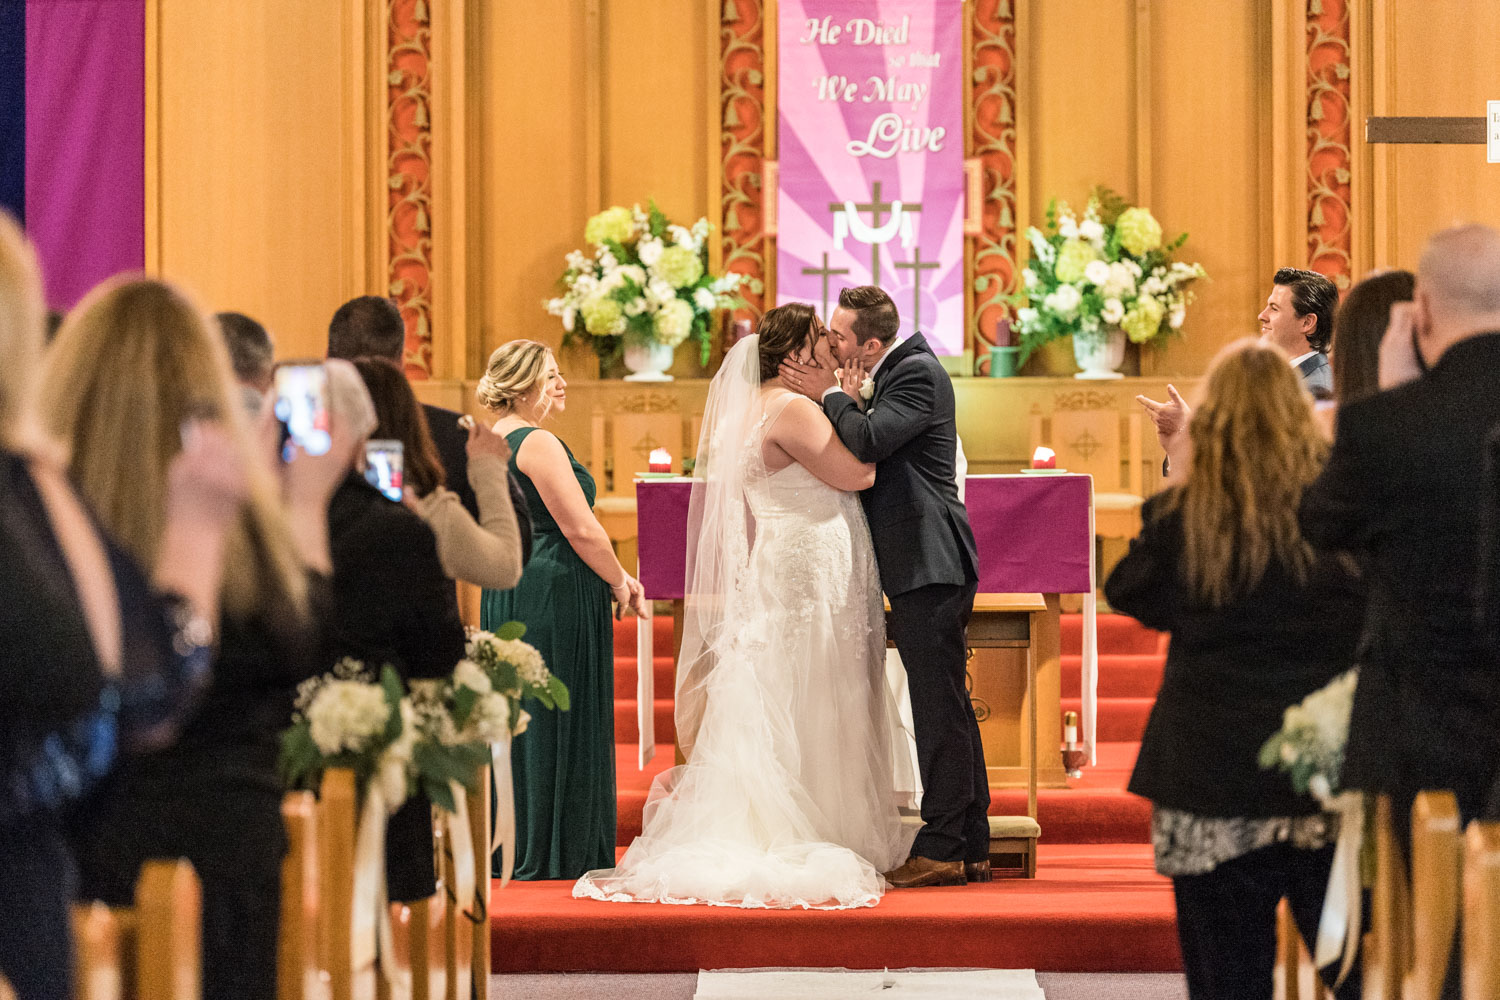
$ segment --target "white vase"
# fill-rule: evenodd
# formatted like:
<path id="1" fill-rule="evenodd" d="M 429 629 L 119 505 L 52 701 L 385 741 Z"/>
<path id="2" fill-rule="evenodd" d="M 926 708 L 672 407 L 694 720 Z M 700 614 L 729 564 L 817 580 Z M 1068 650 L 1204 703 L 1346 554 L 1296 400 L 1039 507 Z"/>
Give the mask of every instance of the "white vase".
<path id="1" fill-rule="evenodd" d="M 1075 379 L 1092 380 L 1110 380 L 1124 378 L 1118 370 L 1123 361 L 1126 338 L 1124 332 L 1116 327 L 1092 334 L 1078 333 L 1073 334 L 1074 358 L 1081 371 L 1074 375 Z"/>
<path id="2" fill-rule="evenodd" d="M 625 343 L 623 354 L 624 361 L 631 374 L 625 376 L 623 380 L 638 382 L 666 382 L 674 380 L 665 370 L 671 366 L 674 355 L 674 349 L 651 338 L 628 338 Z"/>

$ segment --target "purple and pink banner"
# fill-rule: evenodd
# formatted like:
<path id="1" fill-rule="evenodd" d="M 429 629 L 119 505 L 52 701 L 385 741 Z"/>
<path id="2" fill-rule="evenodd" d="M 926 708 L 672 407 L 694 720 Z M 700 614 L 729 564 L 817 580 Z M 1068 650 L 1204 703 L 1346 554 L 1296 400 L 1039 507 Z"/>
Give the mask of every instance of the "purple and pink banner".
<path id="1" fill-rule="evenodd" d="M 777 302 L 810 301 L 826 321 L 842 288 L 875 283 L 890 293 L 902 315 L 901 336 L 921 330 L 939 355 L 962 355 L 965 345 L 963 38 L 963 0 L 781 0 L 778 9 L 778 100 Z"/>
<path id="2" fill-rule="evenodd" d="M 94 284 L 121 271 L 140 270 L 144 264 L 144 202 L 145 0 L 0 0 L 0 205 L 21 221 L 40 256 L 49 308 L 68 309 Z"/>

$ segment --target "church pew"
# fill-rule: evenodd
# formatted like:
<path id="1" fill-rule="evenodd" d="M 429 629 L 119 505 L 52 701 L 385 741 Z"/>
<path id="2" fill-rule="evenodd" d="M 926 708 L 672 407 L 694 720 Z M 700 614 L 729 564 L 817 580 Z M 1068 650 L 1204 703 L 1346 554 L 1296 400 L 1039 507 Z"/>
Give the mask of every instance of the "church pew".
<path id="1" fill-rule="evenodd" d="M 1500 997 L 1500 823 L 1471 822 L 1466 833 L 1463 866 L 1463 993 L 1465 997 Z"/>
<path id="2" fill-rule="evenodd" d="M 1396 834 L 1394 808 L 1389 795 L 1379 795 L 1376 801 L 1374 829 L 1375 873 L 1371 899 L 1371 924 L 1364 941 L 1363 986 L 1364 1000 L 1401 1000 L 1401 986 L 1409 966 L 1410 944 L 1410 900 L 1406 864 Z"/>
<path id="3" fill-rule="evenodd" d="M 470 957 L 473 981 L 473 997 L 477 1000 L 488 1000 L 488 988 L 491 969 L 489 912 L 491 893 L 491 861 L 489 848 L 492 836 L 491 803 L 492 796 L 491 767 L 485 766 L 479 769 L 474 791 L 468 793 L 467 806 L 476 877 L 476 899 L 459 903 L 459 914 L 451 920 L 457 934 L 468 934 L 470 941 Z M 454 997 L 450 1000 L 468 1000 L 468 997 Z"/>
<path id="4" fill-rule="evenodd" d="M 189 861 L 179 859 L 146 862 L 137 883 L 134 908 L 111 908 L 97 902 L 74 907 L 75 1000 L 196 1000 L 201 996 L 201 885 Z"/>
<path id="5" fill-rule="evenodd" d="M 1311 983 L 1310 1000 L 1325 1000 L 1329 995 L 1327 988 L 1317 971 L 1302 939 L 1287 900 L 1283 899 L 1277 906 L 1277 941 L 1274 992 L 1281 1000 L 1301 1000 L 1306 992 L 1302 988 L 1304 979 Z"/>
<path id="6" fill-rule="evenodd" d="M 328 1000 L 354 1000 L 356 994 L 362 998 L 373 995 L 373 970 L 354 968 L 352 927 L 356 828 L 356 788 L 354 772 L 346 769 L 330 769 L 323 774 L 317 809 L 318 916 L 320 964 L 327 974 Z"/>
<path id="7" fill-rule="evenodd" d="M 288 852 L 282 863 L 281 895 L 278 946 L 278 1000 L 312 1000 L 322 993 L 318 946 L 319 885 L 317 803 L 311 792 L 291 792 L 283 798 L 281 812 L 288 839 Z"/>
<path id="8" fill-rule="evenodd" d="M 1454 943 L 1460 895 L 1461 835 L 1457 800 L 1451 791 L 1424 791 L 1417 795 L 1412 805 L 1411 876 L 1411 941 L 1410 964 L 1402 1000 L 1438 1000 Z"/>

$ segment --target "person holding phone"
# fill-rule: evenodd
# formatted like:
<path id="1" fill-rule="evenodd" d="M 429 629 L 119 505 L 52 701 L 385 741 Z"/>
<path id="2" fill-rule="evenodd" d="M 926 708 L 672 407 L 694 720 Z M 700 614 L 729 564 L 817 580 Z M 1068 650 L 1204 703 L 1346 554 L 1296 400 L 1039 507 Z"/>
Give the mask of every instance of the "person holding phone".
<path id="1" fill-rule="evenodd" d="M 347 655 L 375 670 L 389 663 L 405 681 L 447 677 L 464 654 L 465 637 L 452 581 L 443 569 L 434 532 L 406 505 L 390 500 L 365 479 L 362 469 L 363 445 L 378 426 L 375 408 L 356 367 L 348 361 L 327 360 L 328 403 L 335 427 L 343 426 L 358 447 L 344 460 L 344 475 L 327 511 L 333 562 L 332 588 L 333 602 L 325 661 L 330 664 Z M 387 827 L 386 864 L 388 895 L 393 902 L 411 903 L 431 897 L 436 891 L 430 802 L 422 795 L 413 795 L 391 818 Z"/>
<path id="2" fill-rule="evenodd" d="M 446 471 L 430 435 L 425 414 L 403 373 L 389 360 L 371 357 L 353 362 L 373 400 L 377 421 L 374 435 L 400 447 L 405 498 L 399 488 L 390 497 L 397 500 L 407 499 L 412 510 L 426 522 L 436 537 L 441 564 L 449 576 L 484 588 L 507 589 L 515 587 L 522 574 L 522 541 L 509 490 L 506 467 L 511 451 L 504 438 L 488 432 L 469 418 L 466 472 L 481 514 L 478 521 L 469 513 L 457 492 L 446 484 Z"/>
<path id="3" fill-rule="evenodd" d="M 80 820 L 78 839 L 84 892 L 117 906 L 130 903 L 141 862 L 152 857 L 186 857 L 198 873 L 203 889 L 204 997 L 274 996 L 281 861 L 286 845 L 277 762 L 280 733 L 289 725 L 296 685 L 324 670 L 319 622 L 331 566 L 325 513 L 330 496 L 351 459 L 352 443 L 327 421 L 315 377 L 300 380 L 301 413 L 325 454 L 309 455 L 294 441 L 281 467 L 248 429 L 225 347 L 211 320 L 174 287 L 156 280 L 115 280 L 97 287 L 70 313 L 48 355 L 41 393 L 49 430 L 69 448 L 69 472 L 106 527 L 141 564 L 154 563 L 163 544 L 171 465 L 184 448 L 183 427 L 205 417 L 223 426 L 248 489 L 229 533 L 213 678 L 201 706 L 172 748 L 130 762 Z M 275 439 L 269 421 L 261 429 L 267 446 Z"/>
<path id="4" fill-rule="evenodd" d="M 537 712 L 513 751 L 517 829 L 515 877 L 519 879 L 577 879 L 589 870 L 613 867 L 616 823 L 613 704 L 613 646 L 609 612 L 611 598 L 621 610 L 645 613 L 641 584 L 621 566 L 592 508 L 596 493 L 595 481 L 562 441 L 537 425 L 566 405 L 566 384 L 550 349 L 541 343 L 517 339 L 495 350 L 477 389 L 478 401 L 497 418 L 490 433 L 503 437 L 512 452 L 511 469 L 526 495 L 533 523 L 533 554 L 516 588 L 485 591 L 481 621 L 487 629 L 515 619 L 527 625 L 526 640 L 539 650 L 554 674 L 568 685 L 573 700 L 569 712 Z"/>

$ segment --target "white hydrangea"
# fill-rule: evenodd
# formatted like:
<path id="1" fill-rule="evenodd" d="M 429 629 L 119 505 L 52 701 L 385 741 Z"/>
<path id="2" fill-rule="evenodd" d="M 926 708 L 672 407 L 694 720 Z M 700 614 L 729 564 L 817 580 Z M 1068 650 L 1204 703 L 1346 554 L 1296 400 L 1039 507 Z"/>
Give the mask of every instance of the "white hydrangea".
<path id="1" fill-rule="evenodd" d="M 1029 289 L 1036 287 L 1039 281 L 1038 276 L 1033 269 L 1028 267 L 1023 269 L 1022 277 L 1025 287 Z"/>
<path id="2" fill-rule="evenodd" d="M 1104 240 L 1105 230 L 1103 225 L 1096 219 L 1091 217 L 1085 219 L 1078 227 L 1078 235 L 1083 239 L 1093 244 L 1097 247 L 1102 247 Z"/>
<path id="3" fill-rule="evenodd" d="M 1058 221 L 1058 230 L 1060 235 L 1066 239 L 1071 239 L 1078 238 L 1080 234 L 1079 225 L 1077 219 L 1069 212 L 1062 215 Z"/>
<path id="4" fill-rule="evenodd" d="M 633 317 L 645 312 L 647 308 L 647 304 L 645 298 L 639 296 L 632 299 L 623 306 L 623 310 L 626 316 Z"/>
<path id="5" fill-rule="evenodd" d="M 1109 269 L 1109 278 L 1101 287 L 1102 294 L 1107 298 L 1117 298 L 1123 300 L 1131 298 L 1135 295 L 1136 289 L 1135 276 L 1128 265 L 1118 261 L 1108 265 Z"/>
<path id="6" fill-rule="evenodd" d="M 1103 286 L 1107 284 L 1111 276 L 1111 269 L 1109 264 L 1101 260 L 1092 260 L 1085 266 L 1084 276 L 1087 281 L 1096 286 Z"/>
<path id="7" fill-rule="evenodd" d="M 503 695 L 492 692 L 481 697 L 476 703 L 469 717 L 466 737 L 488 743 L 503 739 L 509 734 L 510 700 Z"/>
<path id="8" fill-rule="evenodd" d="M 1117 325 L 1124 319 L 1125 309 L 1121 300 L 1117 298 L 1108 298 L 1104 302 L 1100 317 L 1104 323 L 1111 325 Z"/>
<path id="9" fill-rule="evenodd" d="M 673 301 L 677 298 L 676 289 L 664 280 L 657 278 L 652 278 L 645 288 L 645 295 L 648 305 L 659 308 L 666 303 Z"/>
<path id="10" fill-rule="evenodd" d="M 667 231 L 674 243 L 694 250 L 698 249 L 698 241 L 690 229 L 674 224 L 668 227 Z"/>
<path id="11" fill-rule="evenodd" d="M 648 268 L 654 267 L 658 261 L 664 248 L 662 241 L 655 237 L 643 237 L 637 244 L 637 253 L 642 263 Z"/>
<path id="12" fill-rule="evenodd" d="M 521 640 L 504 640 L 496 639 L 493 643 L 498 658 L 514 665 L 520 677 L 524 682 L 537 686 L 542 686 L 546 684 L 551 675 L 541 654 L 531 645 Z"/>
<path id="13" fill-rule="evenodd" d="M 693 301 L 695 306 L 700 310 L 706 312 L 711 312 L 717 307 L 717 299 L 713 292 L 706 288 L 698 288 L 693 295 Z"/>
<path id="14" fill-rule="evenodd" d="M 647 281 L 646 270 L 639 265 L 633 264 L 621 265 L 617 272 L 622 278 L 627 279 L 635 284 L 639 287 L 644 287 Z"/>
<path id="15" fill-rule="evenodd" d="M 1141 291 L 1144 295 L 1157 296 L 1164 294 L 1167 290 L 1167 285 L 1161 278 L 1153 274 L 1153 276 L 1147 278 L 1142 282 L 1140 287 Z"/>
<path id="16" fill-rule="evenodd" d="M 1037 322 L 1038 318 L 1038 313 L 1037 309 L 1030 307 L 1024 307 L 1017 310 L 1017 321 L 1023 328 L 1029 327 Z"/>
<path id="17" fill-rule="evenodd" d="M 383 689 L 376 685 L 357 681 L 331 680 L 322 686 L 306 711 L 313 741 L 325 756 L 332 756 L 344 751 L 357 751 L 384 729 L 389 717 L 389 710 Z"/>
<path id="18" fill-rule="evenodd" d="M 728 272 L 713 282 L 710 287 L 716 295 L 722 295 L 730 293 L 738 289 L 743 280 L 743 275 L 737 272 Z"/>
<path id="19" fill-rule="evenodd" d="M 568 270 L 581 271 L 591 266 L 589 258 L 579 250 L 573 250 L 566 255 L 565 260 Z"/>
<path id="20" fill-rule="evenodd" d="M 466 634 L 465 650 L 467 658 L 474 659 L 481 648 L 496 641 L 495 635 L 488 630 L 469 628 Z"/>
<path id="21" fill-rule="evenodd" d="M 489 693 L 493 688 L 488 674 L 472 660 L 465 658 L 457 664 L 453 673 L 453 680 L 455 685 L 466 687 L 481 695 Z"/>
<path id="22" fill-rule="evenodd" d="M 1081 303 L 1081 293 L 1077 287 L 1069 284 L 1065 284 L 1060 286 L 1044 299 L 1044 304 L 1049 310 L 1062 317 L 1069 318 L 1075 315 Z"/>

